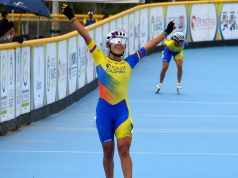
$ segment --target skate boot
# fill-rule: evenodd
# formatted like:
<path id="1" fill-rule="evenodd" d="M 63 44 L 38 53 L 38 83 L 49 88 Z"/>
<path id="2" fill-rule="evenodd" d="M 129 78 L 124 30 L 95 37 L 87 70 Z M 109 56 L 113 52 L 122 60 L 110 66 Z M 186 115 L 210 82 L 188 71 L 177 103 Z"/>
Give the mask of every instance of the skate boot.
<path id="1" fill-rule="evenodd" d="M 179 83 L 177 83 L 177 94 L 180 95 L 181 91 L 181 84 Z"/>
<path id="2" fill-rule="evenodd" d="M 161 89 L 163 84 L 161 83 L 160 83 L 156 85 L 156 90 L 157 88 L 156 93 L 159 93 L 160 89 Z"/>

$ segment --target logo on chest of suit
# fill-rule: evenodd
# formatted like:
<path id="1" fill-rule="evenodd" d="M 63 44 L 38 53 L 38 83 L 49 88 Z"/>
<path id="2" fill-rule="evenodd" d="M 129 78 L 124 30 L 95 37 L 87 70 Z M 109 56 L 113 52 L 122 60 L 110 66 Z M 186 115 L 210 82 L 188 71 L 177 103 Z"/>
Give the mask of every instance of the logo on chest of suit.
<path id="1" fill-rule="evenodd" d="M 127 73 L 126 72 L 126 66 L 125 65 L 121 65 L 119 66 L 108 63 L 106 65 L 106 71 L 110 73 L 123 74 Z"/>

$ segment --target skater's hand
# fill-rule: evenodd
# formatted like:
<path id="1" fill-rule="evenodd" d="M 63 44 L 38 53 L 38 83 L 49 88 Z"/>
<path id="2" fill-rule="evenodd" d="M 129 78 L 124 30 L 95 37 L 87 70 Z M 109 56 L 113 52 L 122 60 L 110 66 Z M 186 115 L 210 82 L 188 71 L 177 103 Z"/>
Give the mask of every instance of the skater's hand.
<path id="1" fill-rule="evenodd" d="M 176 28 L 175 25 L 174 21 L 170 21 L 168 25 L 167 26 L 167 27 L 164 32 L 165 34 L 165 36 L 167 36 Z"/>
<path id="2" fill-rule="evenodd" d="M 62 9 L 62 13 L 69 18 L 69 20 L 73 19 L 75 16 L 72 10 L 68 5 L 64 4 L 63 3 Z"/>

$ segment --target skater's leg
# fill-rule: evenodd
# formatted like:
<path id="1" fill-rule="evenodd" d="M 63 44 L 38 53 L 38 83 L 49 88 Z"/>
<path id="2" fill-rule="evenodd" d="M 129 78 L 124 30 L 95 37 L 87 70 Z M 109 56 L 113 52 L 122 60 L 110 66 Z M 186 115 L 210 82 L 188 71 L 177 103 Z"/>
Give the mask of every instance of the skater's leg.
<path id="1" fill-rule="evenodd" d="M 156 85 L 157 91 L 158 93 L 162 87 L 166 72 L 169 66 L 169 63 L 167 62 L 163 62 L 162 71 L 161 69 L 160 76 L 160 83 Z"/>
<path id="2" fill-rule="evenodd" d="M 177 93 L 180 94 L 181 86 L 182 72 L 183 74 L 182 68 L 183 60 L 177 60 L 176 62 L 178 71 L 177 72 Z"/>

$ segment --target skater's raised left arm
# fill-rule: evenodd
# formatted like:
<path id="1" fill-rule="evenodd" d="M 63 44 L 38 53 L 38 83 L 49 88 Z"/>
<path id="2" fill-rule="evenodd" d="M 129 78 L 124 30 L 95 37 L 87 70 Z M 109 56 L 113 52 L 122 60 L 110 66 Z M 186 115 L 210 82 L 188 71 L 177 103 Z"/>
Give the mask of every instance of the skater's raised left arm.
<path id="1" fill-rule="evenodd" d="M 168 25 L 167 26 L 167 27 L 164 32 L 154 38 L 146 43 L 144 46 L 145 49 L 147 53 L 149 52 L 155 47 L 169 35 L 176 27 L 175 28 L 175 23 L 172 21 L 170 21 Z"/>
<path id="2" fill-rule="evenodd" d="M 90 35 L 83 25 L 81 24 L 77 18 L 78 17 L 75 17 L 74 13 L 70 7 L 66 4 L 63 4 L 62 9 L 63 14 L 69 19 L 71 23 L 78 32 L 84 39 L 87 45 L 92 41 L 92 39 Z"/>

